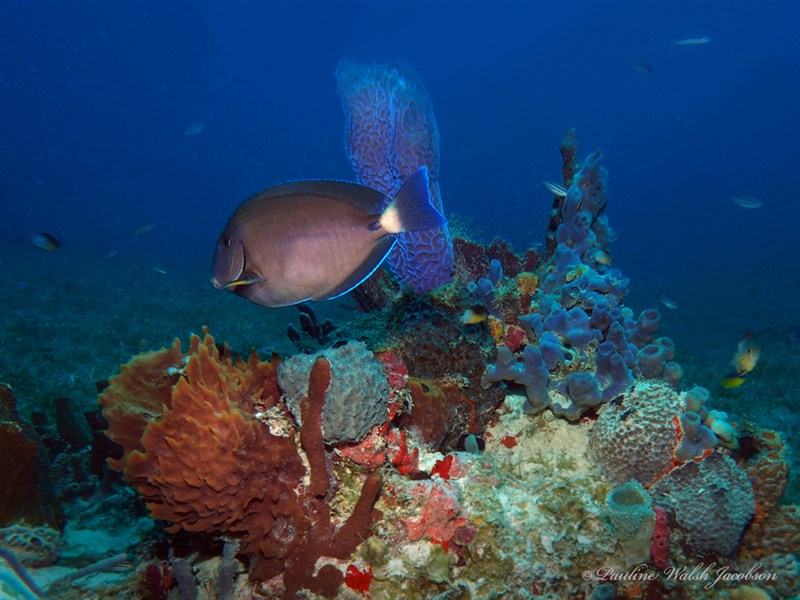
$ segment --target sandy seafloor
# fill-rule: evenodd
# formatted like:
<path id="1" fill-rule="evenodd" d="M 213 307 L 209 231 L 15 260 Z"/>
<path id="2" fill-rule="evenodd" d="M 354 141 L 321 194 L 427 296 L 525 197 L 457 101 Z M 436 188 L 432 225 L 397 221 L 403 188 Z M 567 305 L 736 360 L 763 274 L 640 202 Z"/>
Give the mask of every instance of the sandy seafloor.
<path id="1" fill-rule="evenodd" d="M 209 283 L 210 257 L 153 258 L 143 243 L 109 257 L 67 245 L 50 254 L 29 246 L 0 246 L 0 265 L 4 282 L 0 289 L 0 380 L 13 386 L 22 415 L 27 418 L 34 409 L 50 413 L 57 398 L 68 397 L 88 410 L 96 407 L 96 382 L 109 378 L 135 354 L 169 345 L 176 336 L 187 342 L 189 334 L 207 325 L 217 340 L 227 342 L 235 351 L 246 352 L 253 348 L 266 355 L 273 351 L 283 354 L 296 352 L 285 334 L 288 323 L 298 324 L 296 308 L 269 309 L 253 305 L 235 295 L 214 289 Z M 672 337 L 677 347 L 676 359 L 684 368 L 684 390 L 696 383 L 710 389 L 715 407 L 749 419 L 781 432 L 789 443 L 792 470 L 798 469 L 800 416 L 796 403 L 800 400 L 800 306 L 800 276 L 766 264 L 738 270 L 736 296 L 731 298 L 731 272 L 700 269 L 695 273 L 654 274 L 652 278 L 631 276 L 631 290 L 625 303 L 636 312 L 654 305 L 664 316 L 659 334 Z M 752 331 L 762 349 L 761 362 L 742 387 L 725 391 L 719 386 L 738 341 L 747 330 Z M 355 302 L 347 296 L 333 302 L 312 304 L 322 318 L 331 318 L 339 327 L 355 314 Z M 657 301 L 666 288 L 680 306 L 670 311 Z M 786 501 L 800 502 L 800 486 L 792 476 Z"/>

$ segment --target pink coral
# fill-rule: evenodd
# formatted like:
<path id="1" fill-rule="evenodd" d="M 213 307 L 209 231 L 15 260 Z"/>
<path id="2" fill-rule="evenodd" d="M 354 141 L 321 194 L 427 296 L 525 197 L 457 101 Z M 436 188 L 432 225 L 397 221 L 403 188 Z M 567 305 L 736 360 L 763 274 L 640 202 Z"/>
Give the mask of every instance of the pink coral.
<path id="1" fill-rule="evenodd" d="M 669 555 L 670 551 L 669 543 L 670 531 L 667 513 L 662 507 L 655 507 L 655 523 L 650 550 L 652 563 L 659 569 L 663 571 L 670 567 Z"/>
<path id="2" fill-rule="evenodd" d="M 457 490 L 451 482 L 441 479 L 418 483 L 412 487 L 411 492 L 414 496 L 425 499 L 419 517 L 406 519 L 405 523 L 408 531 L 410 541 L 415 541 L 425 537 L 446 547 L 454 538 L 461 528 L 468 526 L 469 522 L 460 505 Z"/>

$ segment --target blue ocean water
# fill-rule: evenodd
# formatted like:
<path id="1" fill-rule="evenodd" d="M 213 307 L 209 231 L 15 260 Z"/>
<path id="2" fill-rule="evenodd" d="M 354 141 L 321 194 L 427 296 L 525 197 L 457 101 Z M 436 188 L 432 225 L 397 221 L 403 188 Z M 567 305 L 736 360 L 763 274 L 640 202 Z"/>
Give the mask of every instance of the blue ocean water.
<path id="1" fill-rule="evenodd" d="M 404 61 L 418 70 L 433 100 L 442 137 L 442 184 L 447 210 L 473 218 L 487 238 L 502 234 L 520 248 L 540 240 L 550 199 L 540 182 L 559 178 L 558 145 L 565 127 L 577 127 L 583 155 L 602 147 L 612 176 L 609 215 L 620 236 L 614 252 L 632 277 L 645 279 L 655 271 L 706 268 L 729 272 L 732 292 L 741 284 L 735 270 L 792 259 L 799 207 L 794 200 L 799 150 L 794 112 L 800 98 L 798 8 L 792 1 L 758 2 L 434 2 L 11 2 L 2 3 L 2 73 L 0 226 L 6 242 L 24 245 L 30 230 L 47 230 L 70 246 L 100 252 L 122 244 L 141 222 L 160 222 L 153 249 L 167 258 L 209 258 L 214 239 L 231 210 L 251 192 L 289 178 L 353 178 L 342 148 L 343 118 L 332 74 L 339 59 Z M 765 204 L 759 211 L 742 210 L 728 200 L 737 195 L 756 196 Z M 675 46 L 680 38 L 710 37 L 707 45 Z M 207 126 L 200 135 L 186 136 L 183 129 L 199 121 Z M 633 63 L 649 64 L 653 72 L 641 73 Z"/>

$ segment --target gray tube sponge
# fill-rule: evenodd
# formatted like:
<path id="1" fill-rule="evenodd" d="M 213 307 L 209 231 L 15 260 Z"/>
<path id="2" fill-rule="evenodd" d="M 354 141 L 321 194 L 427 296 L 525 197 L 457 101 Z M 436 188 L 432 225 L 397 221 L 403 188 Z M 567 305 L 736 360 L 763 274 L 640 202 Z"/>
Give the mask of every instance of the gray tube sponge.
<path id="1" fill-rule="evenodd" d="M 680 417 L 680 423 L 683 435 L 682 436 L 681 442 L 675 451 L 675 459 L 685 462 L 703 454 L 707 450 L 713 450 L 718 445 L 718 439 L 715 433 L 708 427 L 702 424 L 702 419 L 699 413 L 692 411 L 684 412 Z"/>
<path id="2" fill-rule="evenodd" d="M 590 407 L 595 406 L 601 402 L 601 394 L 595 376 L 587 372 L 572 373 L 566 377 L 566 381 L 569 394 L 574 403 L 581 407 Z"/>
<path id="3" fill-rule="evenodd" d="M 653 344 L 659 345 L 664 348 L 665 358 L 666 361 L 672 361 L 675 356 L 676 352 L 674 343 L 672 339 L 666 336 L 662 336 L 653 340 Z"/>
<path id="4" fill-rule="evenodd" d="M 656 344 L 647 344 L 637 352 L 637 357 L 640 371 L 642 376 L 646 379 L 656 379 L 663 375 L 666 363 L 665 351 L 663 346 Z"/>
<path id="5" fill-rule="evenodd" d="M 735 429 L 732 424 L 728 422 L 728 414 L 721 411 L 715 410 L 710 410 L 703 422 L 718 438 L 718 443 L 723 446 L 730 449 L 734 449 L 738 448 L 738 442 Z"/>
<path id="6" fill-rule="evenodd" d="M 664 377 L 672 389 L 676 391 L 680 390 L 683 377 L 683 370 L 680 364 L 672 361 L 666 363 L 664 373 Z"/>
<path id="7" fill-rule="evenodd" d="M 652 508 L 652 499 L 640 482 L 632 480 L 613 488 L 606 498 L 608 514 L 615 534 L 623 551 L 627 567 L 644 563 L 650 559 L 650 548 L 655 522 L 655 514 Z"/>
<path id="8" fill-rule="evenodd" d="M 655 309 L 647 309 L 641 312 L 630 336 L 630 341 L 634 343 L 637 347 L 641 347 L 649 343 L 653 338 L 661 323 L 661 314 Z"/>
<path id="9" fill-rule="evenodd" d="M 705 405 L 710 398 L 710 392 L 706 388 L 699 386 L 695 386 L 686 392 L 684 396 L 684 405 L 686 410 L 700 413 L 701 417 L 705 417 L 706 413 Z"/>

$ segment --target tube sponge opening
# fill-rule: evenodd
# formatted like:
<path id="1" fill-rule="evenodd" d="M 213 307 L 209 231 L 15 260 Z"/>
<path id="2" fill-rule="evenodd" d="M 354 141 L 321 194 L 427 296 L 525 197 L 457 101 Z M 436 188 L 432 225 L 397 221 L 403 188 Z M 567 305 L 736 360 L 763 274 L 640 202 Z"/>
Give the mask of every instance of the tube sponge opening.
<path id="1" fill-rule="evenodd" d="M 647 562 L 650 557 L 650 546 L 655 523 L 655 514 L 652 508 L 652 499 L 640 482 L 631 480 L 614 488 L 607 496 L 606 503 L 608 510 L 608 515 L 625 557 L 626 567 Z"/>
<path id="2" fill-rule="evenodd" d="M 704 406 L 710 398 L 710 392 L 705 387 L 696 386 L 686 392 L 684 398 L 684 404 L 687 411 L 699 412 L 703 417 L 706 412 Z"/>
<path id="3" fill-rule="evenodd" d="M 664 347 L 658 344 L 647 344 L 637 352 L 637 356 L 640 372 L 645 379 L 653 379 L 661 377 L 665 371 L 666 359 Z"/>
<path id="4" fill-rule="evenodd" d="M 640 313 L 637 321 L 634 326 L 630 339 L 637 347 L 641 347 L 649 343 L 653 338 L 661 323 L 661 314 L 655 309 L 646 309 Z"/>

